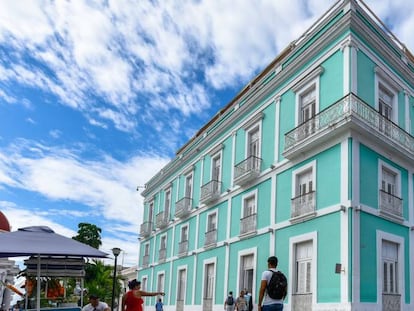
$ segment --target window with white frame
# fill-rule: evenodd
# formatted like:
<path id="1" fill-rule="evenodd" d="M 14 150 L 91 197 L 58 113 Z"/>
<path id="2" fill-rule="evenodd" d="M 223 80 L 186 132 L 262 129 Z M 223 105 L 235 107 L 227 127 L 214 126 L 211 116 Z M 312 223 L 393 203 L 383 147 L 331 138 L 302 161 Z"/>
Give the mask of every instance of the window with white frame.
<path id="1" fill-rule="evenodd" d="M 215 212 L 208 214 L 207 223 L 207 232 L 208 232 L 216 230 L 217 226 L 217 213 Z"/>
<path id="2" fill-rule="evenodd" d="M 391 195 L 396 196 L 397 194 L 397 173 L 384 166 L 382 168 L 381 185 L 381 189 L 382 191 Z"/>
<path id="3" fill-rule="evenodd" d="M 296 96 L 296 109 L 295 122 L 296 126 L 303 124 L 304 130 L 304 134 L 311 133 L 315 130 L 315 116 L 319 110 L 319 87 L 320 75 L 324 72 L 324 68 L 321 65 L 311 72 L 294 86 L 292 89 Z"/>
<path id="4" fill-rule="evenodd" d="M 394 105 L 396 94 L 392 93 L 391 89 L 387 88 L 383 83 L 379 83 L 378 88 L 378 110 L 381 116 L 379 120 L 379 130 L 387 136 L 391 135 L 391 127 L 392 125 L 390 121 L 394 121 Z"/>
<path id="5" fill-rule="evenodd" d="M 207 225 L 205 235 L 205 245 L 211 245 L 217 242 L 217 214 L 216 212 L 212 212 L 207 215 Z"/>
<path id="6" fill-rule="evenodd" d="M 165 292 L 164 289 L 165 279 L 165 275 L 164 273 L 160 273 L 159 275 L 158 273 L 157 288 L 157 292 Z"/>
<path id="7" fill-rule="evenodd" d="M 193 186 L 193 175 L 192 173 L 185 176 L 185 195 L 183 195 L 187 198 L 192 198 Z"/>
<path id="8" fill-rule="evenodd" d="M 164 250 L 166 249 L 166 245 L 167 237 L 168 236 L 164 235 L 162 237 L 161 235 L 160 244 L 160 250 Z"/>
<path id="9" fill-rule="evenodd" d="M 154 203 L 152 200 L 149 205 L 148 220 L 149 222 L 153 222 L 154 205 Z"/>
<path id="10" fill-rule="evenodd" d="M 260 145 L 260 135 L 261 137 L 260 131 L 260 127 L 261 126 L 257 125 L 256 126 L 248 130 L 247 135 L 247 157 L 253 157 L 260 158 L 261 154 Z"/>
<path id="11" fill-rule="evenodd" d="M 257 222 L 256 215 L 257 193 L 256 191 L 253 192 L 248 194 L 242 198 L 242 212 L 241 210 L 242 217 L 240 225 L 240 234 L 246 234 L 254 232 L 256 229 L 256 220 Z"/>
<path id="12" fill-rule="evenodd" d="M 313 241 L 306 241 L 304 242 L 296 243 L 294 248 L 295 254 L 295 280 L 293 288 L 295 294 L 308 294 L 312 292 L 311 284 L 312 276 L 312 268 L 313 246 Z"/>
<path id="13" fill-rule="evenodd" d="M 212 180 L 215 181 L 221 181 L 221 153 L 218 153 L 212 157 Z"/>
<path id="14" fill-rule="evenodd" d="M 204 298 L 207 299 L 212 299 L 213 297 L 214 290 L 215 274 L 215 267 L 214 263 L 210 263 L 205 265 L 205 269 L 204 288 Z"/>
<path id="15" fill-rule="evenodd" d="M 181 242 L 185 242 L 188 241 L 188 226 L 186 225 L 184 226 L 182 226 L 181 229 Z"/>
<path id="16" fill-rule="evenodd" d="M 248 289 L 250 293 L 253 288 L 254 266 L 254 254 L 247 254 L 249 255 L 245 255 L 241 256 L 240 275 L 240 289 Z"/>
<path id="17" fill-rule="evenodd" d="M 150 247 L 149 243 L 146 243 L 144 246 L 143 264 L 143 266 L 147 266 L 149 263 L 149 253 Z"/>
<path id="18" fill-rule="evenodd" d="M 166 252 L 167 254 L 166 245 L 167 235 L 162 235 L 160 238 L 160 245 L 158 255 L 158 260 L 160 260 L 161 261 L 166 259 Z"/>
<path id="19" fill-rule="evenodd" d="M 165 218 L 169 218 L 169 213 L 171 205 L 171 190 L 170 188 L 165 191 L 165 197 L 164 212 L 164 216 Z"/>
<path id="20" fill-rule="evenodd" d="M 314 185 L 313 176 L 312 166 L 296 175 L 296 197 L 304 197 L 308 194 L 312 192 L 313 192 Z"/>
<path id="21" fill-rule="evenodd" d="M 292 183 L 292 212 L 291 210 L 292 217 L 296 217 L 314 212 L 316 205 L 315 187 L 316 183 L 316 161 L 312 161 L 312 162 L 294 171 L 293 170 Z"/>
<path id="22" fill-rule="evenodd" d="M 185 296 L 186 280 L 186 270 L 184 269 L 180 269 L 178 272 L 178 277 L 177 296 L 177 300 L 180 301 L 184 301 Z"/>
<path id="23" fill-rule="evenodd" d="M 399 293 L 398 282 L 398 277 L 399 273 L 398 268 L 399 263 L 398 260 L 398 249 L 399 245 L 396 243 L 390 241 L 382 240 L 382 264 L 383 270 L 382 268 L 383 278 L 383 294 L 395 294 Z"/>
<path id="24" fill-rule="evenodd" d="M 383 215 L 402 217 L 402 201 L 401 197 L 400 176 L 400 171 L 394 168 L 383 161 L 379 161 L 379 202 L 379 208 Z"/>
<path id="25" fill-rule="evenodd" d="M 388 120 L 392 120 L 393 118 L 393 109 L 394 95 L 384 84 L 380 83 L 379 82 L 378 91 L 378 109 L 380 113 L 383 117 Z"/>
<path id="26" fill-rule="evenodd" d="M 141 290 L 145 291 L 147 288 L 147 281 L 148 281 L 147 277 L 143 277 L 142 279 L 141 286 Z"/>
<path id="27" fill-rule="evenodd" d="M 256 212 L 256 196 L 255 194 L 251 194 L 243 199 L 243 218 L 245 218 L 254 215 Z"/>
<path id="28" fill-rule="evenodd" d="M 388 73 L 379 67 L 375 68 L 376 77 L 376 107 L 380 115 L 379 121 L 378 123 L 379 127 L 379 131 L 388 136 L 391 135 L 391 129 L 392 125 L 390 121 L 398 124 L 397 112 L 398 98 L 398 93 L 401 87 Z"/>
<path id="29" fill-rule="evenodd" d="M 310 86 L 301 93 L 299 93 L 299 97 L 300 117 L 300 122 L 301 124 L 306 122 L 310 120 L 315 117 L 316 111 L 316 84 L 312 83 Z"/>

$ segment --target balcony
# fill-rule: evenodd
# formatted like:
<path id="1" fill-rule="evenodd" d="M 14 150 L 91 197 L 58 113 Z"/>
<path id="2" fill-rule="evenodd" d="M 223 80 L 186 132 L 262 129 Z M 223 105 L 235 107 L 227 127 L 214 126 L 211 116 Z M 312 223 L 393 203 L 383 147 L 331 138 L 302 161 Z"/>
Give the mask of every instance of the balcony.
<path id="1" fill-rule="evenodd" d="M 240 220 L 240 235 L 248 235 L 256 232 L 256 214 L 252 214 L 245 217 Z"/>
<path id="2" fill-rule="evenodd" d="M 351 93 L 329 107 L 322 111 L 313 118 L 303 123 L 289 132 L 285 134 L 285 143 L 283 155 L 285 158 L 292 159 L 301 154 L 327 141 L 334 136 L 346 130 L 353 129 L 369 137 L 372 141 L 392 151 L 399 150 L 411 160 L 414 160 L 414 137 L 394 123 L 384 117 L 378 112 L 355 95 Z"/>
<path id="3" fill-rule="evenodd" d="M 158 261 L 161 262 L 165 262 L 166 258 L 166 248 L 161 248 L 160 250 L 159 248 Z"/>
<path id="4" fill-rule="evenodd" d="M 191 212 L 192 206 L 192 198 L 188 197 L 185 197 L 180 200 L 176 202 L 176 205 L 175 216 L 182 219 L 187 217 Z"/>
<path id="5" fill-rule="evenodd" d="M 236 165 L 235 164 L 234 179 L 234 184 L 237 185 L 241 186 L 255 179 L 259 176 L 261 169 L 261 167 L 262 159 L 255 156 L 251 156 Z"/>
<path id="6" fill-rule="evenodd" d="M 397 220 L 401 221 L 403 220 L 402 205 L 403 200 L 400 198 L 386 192 L 380 189 L 379 194 L 380 202 L 379 206 L 380 212 L 382 215 L 390 217 Z"/>
<path id="7" fill-rule="evenodd" d="M 210 203 L 216 200 L 220 197 L 221 194 L 222 182 L 221 182 L 217 180 L 213 180 L 201 186 L 201 191 L 200 202 L 206 204 Z"/>
<path id="8" fill-rule="evenodd" d="M 144 267 L 148 267 L 149 263 L 149 255 L 144 255 L 143 257 L 142 266 Z"/>
<path id="9" fill-rule="evenodd" d="M 151 234 L 153 227 L 153 223 L 151 222 L 143 222 L 145 223 L 141 224 L 140 231 L 140 236 L 145 238 L 149 236 Z"/>
<path id="10" fill-rule="evenodd" d="M 315 199 L 316 195 L 316 191 L 314 191 L 296 197 L 291 200 L 291 218 L 297 218 L 305 216 L 310 216 L 314 215 L 316 207 Z"/>
<path id="11" fill-rule="evenodd" d="M 179 242 L 178 256 L 186 256 L 188 252 L 188 240 L 183 241 Z"/>
<path id="12" fill-rule="evenodd" d="M 169 222 L 169 213 L 167 212 L 162 211 L 156 215 L 156 227 L 160 229 L 162 229 L 168 226 Z"/>
<path id="13" fill-rule="evenodd" d="M 217 240 L 217 229 L 213 229 L 205 233 L 205 237 L 204 246 L 214 246 L 216 244 Z"/>

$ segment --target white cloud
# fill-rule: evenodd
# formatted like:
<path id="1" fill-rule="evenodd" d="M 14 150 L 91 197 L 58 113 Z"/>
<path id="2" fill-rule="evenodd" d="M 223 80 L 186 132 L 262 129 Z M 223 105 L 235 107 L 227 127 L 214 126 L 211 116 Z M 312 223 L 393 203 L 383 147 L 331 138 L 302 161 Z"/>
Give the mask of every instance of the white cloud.
<path id="1" fill-rule="evenodd" d="M 12 69 L 0 65 L 0 79 L 16 80 L 24 84 L 40 88 L 57 96 L 62 103 L 80 111 L 97 126 L 107 127 L 108 121 L 121 131 L 133 131 L 142 115 L 139 111 L 151 109 L 151 114 L 172 109 L 180 111 L 187 119 L 213 105 L 209 88 L 222 89 L 228 87 L 240 87 L 268 64 L 288 43 L 296 38 L 333 4 L 330 0 L 293 1 L 287 2 L 266 0 L 229 2 L 225 0 L 186 2 L 167 0 L 159 2 L 145 1 L 110 1 L 98 3 L 78 0 L 73 2 L 57 1 L 32 1 L 24 6 L 11 1 L 0 1 L 0 44 L 14 44 L 16 52 Z M 392 27 L 410 47 L 414 44 L 411 34 L 413 6 L 406 1 L 371 1 L 367 2 L 383 18 L 394 23 Z M 24 63 L 23 55 L 28 52 L 54 75 L 52 79 L 40 65 Z M 103 101 L 107 107 L 97 116 L 92 116 L 90 111 L 96 111 Z M 164 123 L 158 130 L 165 131 L 170 125 Z M 96 100 L 90 100 L 90 94 L 96 95 Z"/>
<path id="2" fill-rule="evenodd" d="M 47 215 L 41 215 L 34 213 L 30 210 L 18 206 L 14 203 L 6 201 L 0 201 L 0 207 L 3 213 L 9 221 L 11 227 L 11 231 L 14 231 L 20 228 L 27 227 L 32 225 L 43 226 L 47 226 L 53 229 L 57 233 L 69 237 L 75 236 L 76 232 L 65 227 L 58 223 L 49 220 Z"/>
<path id="3" fill-rule="evenodd" d="M 70 238 L 77 235 L 77 231 L 71 230 L 57 222 L 51 221 L 49 216 L 54 212 L 62 214 L 62 217 L 66 217 L 73 212 L 68 210 L 60 211 L 46 211 L 33 213 L 33 210 L 29 210 L 25 207 L 17 206 L 15 203 L 6 201 L 0 201 L 0 209 L 2 212 L 8 219 L 11 226 L 11 231 L 16 231 L 17 229 L 27 227 L 32 225 L 41 226 L 47 226 L 57 233 Z M 125 228 L 114 225 L 112 232 L 116 232 L 115 238 L 109 238 L 103 237 L 102 240 L 101 250 L 109 254 L 109 259 L 106 259 L 107 264 L 113 264 L 111 249 L 114 247 L 120 247 L 123 251 L 120 256 L 120 261 L 126 266 L 133 266 L 137 264 L 138 248 L 137 239 L 136 235 L 131 234 L 133 228 L 126 228 L 125 234 L 118 234 Z M 109 232 L 112 226 L 108 228 Z"/>
<path id="4" fill-rule="evenodd" d="M 60 137 L 62 134 L 63 133 L 59 130 L 55 129 L 50 131 L 49 130 L 49 135 L 54 138 L 56 139 Z"/>
<path id="5" fill-rule="evenodd" d="M 29 211 L 35 207 L 27 206 L 18 208 L 3 205 L 12 216 L 7 215 L 15 227 L 27 226 L 27 219 L 31 218 L 31 223 L 50 225 L 57 231 L 65 229 L 60 225 L 50 221 L 47 216 L 59 214 L 67 216 L 71 215 L 76 216 L 89 215 L 89 219 L 99 214 L 106 225 L 101 229 L 115 234 L 116 243 L 111 246 L 122 245 L 129 250 L 137 248 L 137 235 L 139 226 L 142 222 L 142 213 L 143 203 L 142 198 L 136 190 L 136 186 L 145 184 L 150 178 L 166 164 L 168 160 L 152 155 L 135 155 L 123 163 L 107 156 L 94 161 L 83 161 L 73 150 L 46 147 L 38 144 L 32 146 L 29 142 L 19 141 L 19 147 L 13 146 L 6 150 L 0 150 L 0 185 L 40 194 L 44 197 L 57 202 L 69 201 L 84 205 L 88 209 L 80 211 L 38 209 L 35 214 Z M 125 241 L 119 232 L 116 228 L 129 237 Z M 30 218 L 29 214 L 36 215 Z M 133 245 L 126 246 L 129 242 Z M 23 154 L 31 154 L 30 157 Z"/>

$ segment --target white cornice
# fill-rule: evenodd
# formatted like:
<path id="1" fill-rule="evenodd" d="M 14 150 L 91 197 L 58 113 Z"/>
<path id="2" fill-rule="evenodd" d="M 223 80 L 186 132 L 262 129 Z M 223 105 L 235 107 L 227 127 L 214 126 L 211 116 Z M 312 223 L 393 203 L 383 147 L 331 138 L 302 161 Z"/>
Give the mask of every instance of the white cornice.
<path id="1" fill-rule="evenodd" d="M 319 76 L 324 72 L 324 68 L 321 66 L 319 66 L 303 78 L 291 88 L 294 93 L 296 93 L 300 90 L 303 89 L 304 86 Z"/>

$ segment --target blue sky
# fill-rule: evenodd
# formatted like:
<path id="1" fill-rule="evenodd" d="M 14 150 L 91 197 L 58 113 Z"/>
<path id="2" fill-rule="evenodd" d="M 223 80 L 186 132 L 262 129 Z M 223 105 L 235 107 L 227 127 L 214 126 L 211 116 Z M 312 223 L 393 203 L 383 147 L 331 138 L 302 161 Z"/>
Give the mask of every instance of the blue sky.
<path id="1" fill-rule="evenodd" d="M 137 263 L 139 226 L 142 222 L 143 199 L 135 187 L 144 184 L 173 157 L 176 151 L 221 108 L 225 105 L 290 42 L 297 38 L 335 2 L 326 0 L 261 0 L 135 1 L 114 0 L 98 1 L 28 1 L 0 0 L 0 209 L 8 218 L 13 230 L 30 225 L 48 225 L 58 233 L 71 237 L 76 235 L 78 222 L 90 222 L 102 228 L 103 252 L 117 246 L 123 249 L 122 262 L 130 267 Z M 366 2 L 410 50 L 414 52 L 414 4 L 406 0 L 367 0 Z"/>

